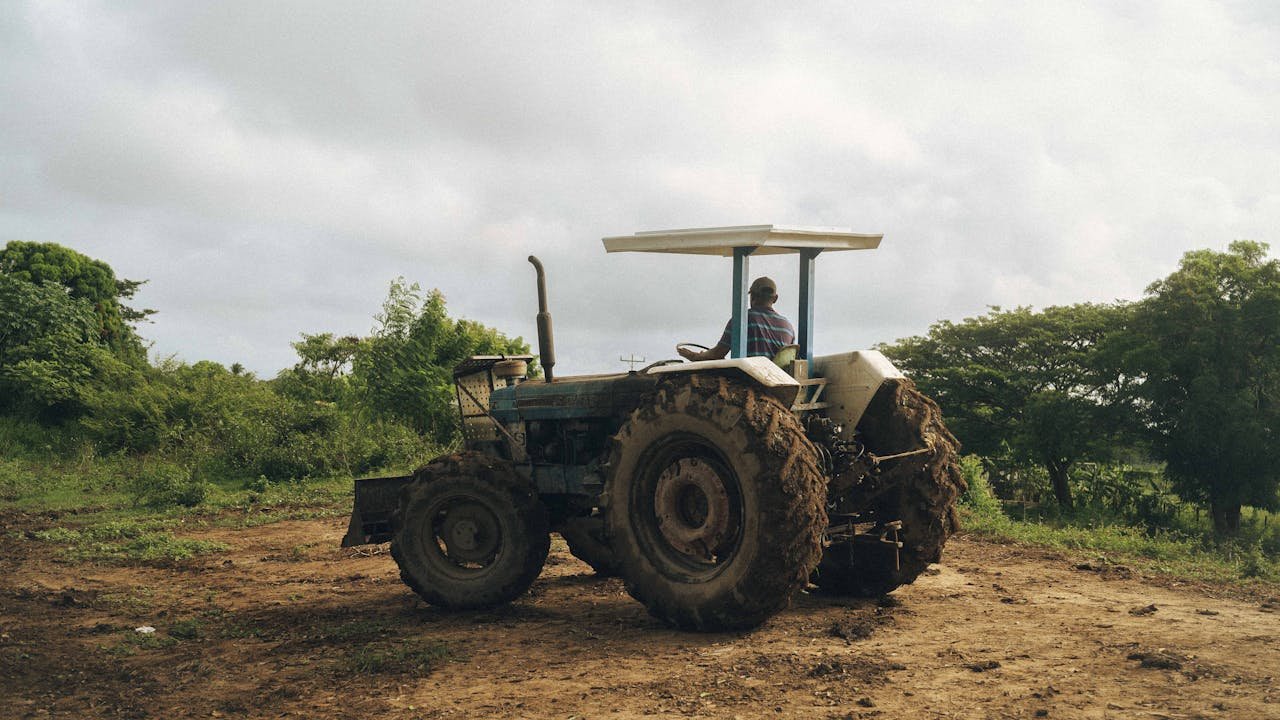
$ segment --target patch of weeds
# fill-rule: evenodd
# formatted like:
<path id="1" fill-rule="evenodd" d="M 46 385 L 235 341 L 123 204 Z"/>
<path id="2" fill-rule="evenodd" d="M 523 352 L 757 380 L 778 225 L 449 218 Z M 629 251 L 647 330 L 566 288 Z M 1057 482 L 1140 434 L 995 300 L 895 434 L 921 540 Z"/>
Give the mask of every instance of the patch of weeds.
<path id="1" fill-rule="evenodd" d="M 66 544 L 79 543 L 83 538 L 81 531 L 63 527 L 54 527 L 44 530 L 36 531 L 33 535 L 35 538 L 43 541 Z"/>
<path id="2" fill-rule="evenodd" d="M 349 508 L 292 508 L 275 506 L 244 510 L 245 514 L 218 524 L 241 528 L 249 528 L 289 520 L 326 519 L 345 516 L 350 513 Z"/>
<path id="3" fill-rule="evenodd" d="M 350 643 L 359 642 L 369 642 L 377 638 L 387 636 L 394 628 L 386 619 L 376 618 L 374 619 L 362 619 L 322 629 L 321 634 L 326 641 L 333 641 Z"/>
<path id="4" fill-rule="evenodd" d="M 193 618 L 176 622 L 167 631 L 169 635 L 180 640 L 196 640 L 202 638 L 204 634 L 201 624 L 198 620 Z"/>
<path id="5" fill-rule="evenodd" d="M 171 648 L 179 644 L 179 639 L 172 637 L 155 634 L 142 634 L 135 631 L 128 631 L 118 642 L 112 645 L 101 646 L 102 650 L 112 656 L 133 656 L 142 651 Z"/>
<path id="6" fill-rule="evenodd" d="M 124 592 L 104 592 L 97 597 L 97 604 L 115 610 L 133 614 L 139 614 L 148 612 L 153 608 L 154 600 L 154 592 L 150 587 L 139 586 Z"/>
<path id="7" fill-rule="evenodd" d="M 290 559 L 294 561 L 303 561 L 309 558 L 311 549 L 323 544 L 319 542 L 311 542 L 294 546 L 289 552 Z"/>
<path id="8" fill-rule="evenodd" d="M 1267 558 L 1260 545 L 1254 545 L 1247 548 L 1241 553 L 1240 572 L 1242 577 L 1252 579 L 1264 579 L 1274 577 L 1280 577 L 1276 563 L 1270 562 Z"/>
<path id="9" fill-rule="evenodd" d="M 249 621 L 243 621 L 231 615 L 218 610 L 217 612 L 210 612 L 205 615 L 219 618 L 224 621 L 219 628 L 218 635 L 226 639 L 266 639 L 270 633 L 264 628 Z"/>
<path id="10" fill-rule="evenodd" d="M 345 659 L 345 670 L 353 673 L 366 674 L 429 673 L 452 658 L 452 653 L 445 644 L 440 642 L 423 644 L 413 641 L 402 641 L 394 644 L 382 643 L 372 643 L 356 650 Z"/>
<path id="11" fill-rule="evenodd" d="M 7 459 L 0 458 L 0 500 L 7 501 L 17 501 L 22 495 L 26 482 L 27 474 L 22 466 L 18 462 Z"/>
<path id="12" fill-rule="evenodd" d="M 127 564 L 133 562 L 148 564 L 162 564 L 188 559 L 197 555 L 223 551 L 229 547 L 222 543 L 180 538 L 156 529 L 163 526 L 155 522 L 114 521 L 79 529 L 56 527 L 34 533 L 36 539 L 65 546 L 60 552 L 61 557 L 76 561 L 103 561 Z"/>

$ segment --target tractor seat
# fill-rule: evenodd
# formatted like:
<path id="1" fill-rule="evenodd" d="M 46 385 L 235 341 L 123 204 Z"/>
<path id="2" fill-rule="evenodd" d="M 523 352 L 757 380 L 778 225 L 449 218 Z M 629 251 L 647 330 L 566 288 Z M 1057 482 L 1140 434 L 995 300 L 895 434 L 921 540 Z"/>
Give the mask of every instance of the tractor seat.
<path id="1" fill-rule="evenodd" d="M 781 368 L 788 369 L 796 358 L 799 346 L 796 344 L 790 344 L 782 347 L 778 351 L 772 358 L 773 362 Z"/>

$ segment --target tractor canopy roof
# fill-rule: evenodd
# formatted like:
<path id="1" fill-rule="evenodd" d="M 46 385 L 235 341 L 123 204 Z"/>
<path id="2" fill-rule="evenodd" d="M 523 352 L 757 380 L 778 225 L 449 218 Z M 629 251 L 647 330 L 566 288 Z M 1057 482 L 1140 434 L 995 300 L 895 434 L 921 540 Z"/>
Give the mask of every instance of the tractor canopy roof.
<path id="1" fill-rule="evenodd" d="M 829 227 L 762 225 L 737 226 L 638 232 L 633 235 L 605 237 L 603 242 L 607 252 L 647 252 L 731 256 L 733 263 L 731 357 L 745 357 L 748 271 L 748 256 L 791 253 L 800 255 L 799 279 L 797 287 L 799 302 L 797 357 L 807 359 L 811 357 L 813 334 L 814 267 L 817 255 L 823 252 L 877 248 L 884 235 L 855 233 L 846 228 Z"/>
<path id="2" fill-rule="evenodd" d="M 757 255 L 799 253 L 804 250 L 833 251 L 877 248 L 884 235 L 854 233 L 850 229 L 833 227 L 763 225 L 736 226 L 637 232 L 633 235 L 606 237 L 603 242 L 607 252 L 649 252 L 733 256 L 736 252 Z"/>

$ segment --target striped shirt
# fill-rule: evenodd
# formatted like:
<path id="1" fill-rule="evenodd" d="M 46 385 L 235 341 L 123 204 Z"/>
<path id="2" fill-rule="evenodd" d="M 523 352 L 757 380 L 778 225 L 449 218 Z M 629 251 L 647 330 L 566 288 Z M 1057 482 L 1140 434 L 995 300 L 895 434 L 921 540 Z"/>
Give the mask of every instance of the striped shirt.
<path id="1" fill-rule="evenodd" d="M 793 325 L 784 317 L 772 309 L 764 310 L 749 308 L 747 318 L 747 330 L 746 355 L 750 357 L 757 356 L 773 357 L 784 346 L 795 343 L 795 331 Z M 731 348 L 732 326 L 731 318 L 716 347 Z"/>

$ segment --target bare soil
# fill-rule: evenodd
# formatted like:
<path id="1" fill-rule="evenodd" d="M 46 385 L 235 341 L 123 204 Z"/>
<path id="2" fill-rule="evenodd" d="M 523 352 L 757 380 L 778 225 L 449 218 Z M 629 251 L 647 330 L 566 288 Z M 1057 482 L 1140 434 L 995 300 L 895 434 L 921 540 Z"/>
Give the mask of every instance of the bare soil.
<path id="1" fill-rule="evenodd" d="M 599 579 L 556 540 L 547 566 L 527 597 L 495 612 L 446 613 L 425 605 L 404 586 L 385 546 L 339 550 L 344 520 L 286 521 L 248 529 L 211 529 L 190 536 L 229 543 L 230 551 L 169 567 L 114 567 L 52 561 L 46 544 L 21 536 L 46 520 L 10 515 L 0 523 L 0 640 L 0 717 L 142 718 L 211 717 L 416 718 L 624 718 L 680 716 L 714 718 L 1280 718 L 1280 600 L 1224 594 L 1210 586 L 1155 581 L 1114 566 L 1096 566 L 1057 554 L 953 538 L 940 565 L 879 603 L 805 594 L 790 608 L 752 632 L 702 635 L 673 631 L 649 617 L 616 580 Z M 135 632 L 140 625 L 157 628 L 151 636 Z"/>

